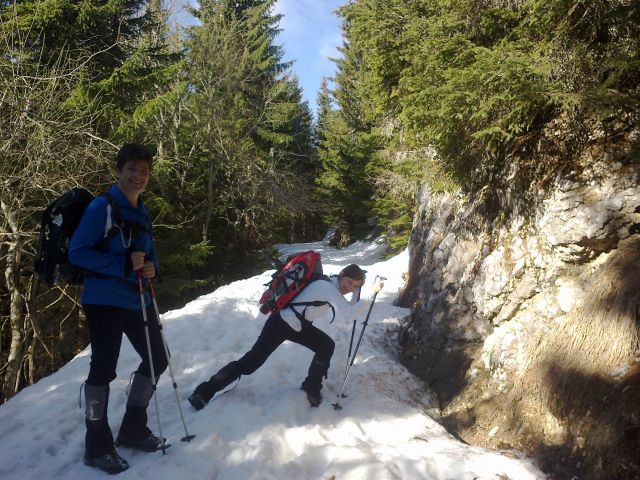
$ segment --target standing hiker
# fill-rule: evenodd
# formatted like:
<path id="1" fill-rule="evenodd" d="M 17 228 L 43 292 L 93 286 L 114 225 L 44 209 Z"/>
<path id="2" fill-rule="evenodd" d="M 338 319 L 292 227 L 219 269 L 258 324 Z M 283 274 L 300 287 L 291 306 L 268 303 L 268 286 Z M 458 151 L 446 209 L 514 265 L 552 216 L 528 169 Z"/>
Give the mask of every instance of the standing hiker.
<path id="1" fill-rule="evenodd" d="M 84 270 L 82 301 L 90 333 L 91 351 L 90 371 L 84 387 L 86 407 L 86 429 L 84 463 L 113 474 L 128 469 L 128 463 L 116 452 L 107 414 L 110 382 L 116 378 L 116 368 L 124 332 L 142 360 L 131 382 L 125 412 L 116 442 L 117 445 L 145 451 L 156 451 L 164 442 L 148 429 L 146 409 L 154 391 L 155 382 L 152 378 L 138 282 L 138 271 L 142 276 L 144 282 L 156 276 L 156 256 L 149 214 L 140 197 L 148 183 L 153 156 L 145 146 L 137 144 L 125 144 L 116 156 L 117 183 L 111 186 L 107 194 L 96 197 L 88 206 L 71 240 L 69 258 L 72 263 Z M 155 311 L 151 304 L 149 294 L 145 293 L 149 337 L 156 380 L 167 367 L 167 360 Z M 106 224 L 110 227 L 112 220 L 118 232 L 105 240 Z"/>
<path id="2" fill-rule="evenodd" d="M 241 358 L 226 365 L 207 381 L 199 384 L 188 400 L 196 410 L 201 410 L 216 393 L 243 375 L 249 375 L 256 371 L 285 339 L 313 350 L 315 354 L 308 370 L 308 374 L 301 387 L 306 393 L 311 406 L 316 407 L 321 403 L 322 378 L 326 376 L 334 350 L 335 344 L 331 337 L 313 325 L 313 321 L 328 316 L 334 310 L 335 316 L 347 320 L 354 319 L 365 312 L 372 299 L 359 300 L 359 291 L 365 280 L 365 272 L 358 266 L 353 264 L 344 268 L 339 275 L 312 282 L 302 290 L 292 303 L 318 302 L 320 306 L 286 306 L 268 317 L 257 340 L 251 349 Z M 379 292 L 384 284 L 380 281 L 373 286 L 373 292 Z M 351 303 L 342 296 L 352 292 Z"/>

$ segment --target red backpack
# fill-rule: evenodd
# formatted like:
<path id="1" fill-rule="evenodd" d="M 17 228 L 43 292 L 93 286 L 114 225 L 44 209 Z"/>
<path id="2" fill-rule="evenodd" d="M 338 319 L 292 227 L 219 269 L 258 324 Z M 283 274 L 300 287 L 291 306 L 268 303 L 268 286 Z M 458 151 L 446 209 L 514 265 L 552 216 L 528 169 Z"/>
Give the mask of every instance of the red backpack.
<path id="1" fill-rule="evenodd" d="M 277 270 L 272 276 L 272 280 L 266 285 L 267 289 L 263 294 L 259 302 L 262 314 L 275 313 L 286 307 L 299 306 L 319 306 L 329 304 L 326 301 L 296 302 L 291 302 L 307 285 L 316 280 L 321 279 L 329 281 L 328 277 L 323 274 L 320 254 L 315 251 L 307 251 L 290 256 L 284 265 Z M 296 310 L 292 309 L 301 321 L 304 320 L 304 314 L 299 314 Z M 335 317 L 335 311 L 329 303 L 332 309 Z"/>

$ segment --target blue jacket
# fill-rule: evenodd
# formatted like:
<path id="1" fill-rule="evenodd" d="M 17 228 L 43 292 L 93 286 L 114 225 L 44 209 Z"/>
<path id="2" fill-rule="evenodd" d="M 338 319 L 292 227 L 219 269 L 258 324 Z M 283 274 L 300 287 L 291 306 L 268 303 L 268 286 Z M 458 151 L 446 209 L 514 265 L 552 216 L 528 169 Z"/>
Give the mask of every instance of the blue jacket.
<path id="1" fill-rule="evenodd" d="M 141 310 L 141 303 L 136 273 L 131 270 L 130 252 L 134 249 L 145 252 L 148 258 L 157 266 L 157 262 L 149 213 L 139 198 L 137 209 L 133 207 L 115 184 L 108 190 L 120 207 L 123 221 L 136 222 L 140 227 L 137 233 L 133 233 L 130 240 L 128 229 L 118 231 L 110 239 L 105 249 L 97 247 L 104 238 L 109 200 L 103 196 L 97 196 L 89 205 L 83 215 L 72 237 L 68 254 L 70 263 L 97 274 L 97 275 L 86 274 L 83 281 L 84 287 L 81 300 L 83 304 L 91 304 L 106 305 L 130 309 Z M 145 288 L 145 301 L 148 306 L 152 300 Z"/>

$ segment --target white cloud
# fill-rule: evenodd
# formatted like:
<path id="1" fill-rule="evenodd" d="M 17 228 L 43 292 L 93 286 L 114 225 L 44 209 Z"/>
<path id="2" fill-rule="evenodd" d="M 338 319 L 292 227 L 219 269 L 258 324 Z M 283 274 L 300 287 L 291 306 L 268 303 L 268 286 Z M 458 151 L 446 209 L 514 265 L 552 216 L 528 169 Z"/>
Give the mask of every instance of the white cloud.
<path id="1" fill-rule="evenodd" d="M 280 24 L 281 32 L 275 42 L 282 44 L 285 54 L 285 60 L 295 60 L 293 68 L 298 77 L 306 99 L 311 107 L 315 109 L 315 97 L 323 76 L 332 77 L 335 72 L 335 64 L 328 59 L 338 57 L 337 47 L 342 44 L 340 25 L 340 20 L 334 12 L 340 6 L 344 4 L 346 0 L 278 0 L 274 7 L 274 13 L 283 14 Z"/>

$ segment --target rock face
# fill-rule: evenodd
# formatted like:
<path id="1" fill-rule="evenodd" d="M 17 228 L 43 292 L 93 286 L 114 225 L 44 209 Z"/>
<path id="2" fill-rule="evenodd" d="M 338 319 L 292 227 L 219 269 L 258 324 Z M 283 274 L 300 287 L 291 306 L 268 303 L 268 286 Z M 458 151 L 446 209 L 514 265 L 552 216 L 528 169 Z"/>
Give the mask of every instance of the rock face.
<path id="1" fill-rule="evenodd" d="M 607 466 L 597 462 L 605 453 L 595 438 L 604 434 L 594 426 L 606 409 L 600 399 L 580 406 L 571 397 L 587 398 L 580 389 L 594 390 L 594 378 L 604 383 L 602 395 L 618 395 L 638 384 L 639 343 L 637 306 L 640 288 L 640 190 L 639 133 L 636 123 L 620 126 L 614 139 L 601 133 L 592 133 L 572 159 L 572 170 L 558 168 L 542 189 L 523 178 L 522 159 L 514 156 L 501 173 L 502 182 L 469 195 L 431 192 L 423 186 L 410 243 L 409 279 L 399 303 L 413 308 L 401 338 L 406 362 L 439 393 L 444 421 L 466 440 L 486 445 L 517 447 L 538 455 L 543 465 L 559 460 L 550 458 L 550 449 L 564 454 L 564 469 L 591 478 L 605 478 Z M 621 439 L 609 437 L 609 441 L 638 444 L 640 405 L 626 416 L 622 413 L 608 423 L 625 425 Z M 638 450 L 619 452 L 636 459 L 623 459 L 630 474 L 614 478 L 638 478 Z M 561 379 L 585 375 L 584 382 L 560 381 L 555 391 L 548 386 L 553 375 Z M 551 374 L 568 363 L 575 371 Z M 624 305 L 613 318 L 611 305 Z M 574 468 L 575 462 L 582 458 L 593 458 Z M 608 354 L 612 349 L 620 353 L 613 357 Z"/>

